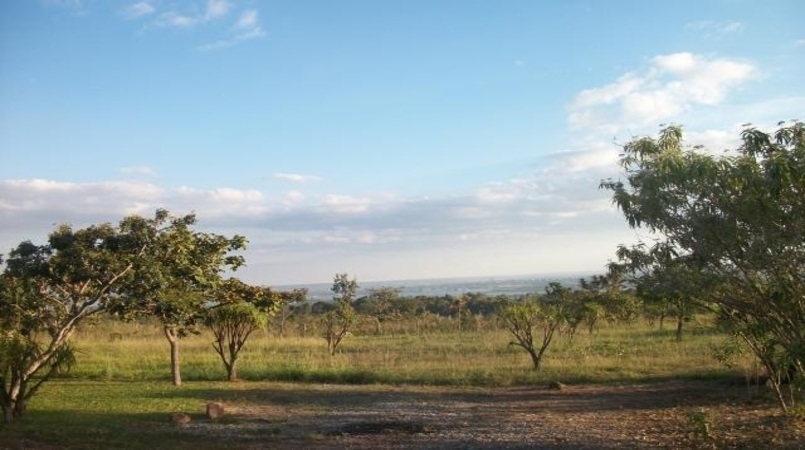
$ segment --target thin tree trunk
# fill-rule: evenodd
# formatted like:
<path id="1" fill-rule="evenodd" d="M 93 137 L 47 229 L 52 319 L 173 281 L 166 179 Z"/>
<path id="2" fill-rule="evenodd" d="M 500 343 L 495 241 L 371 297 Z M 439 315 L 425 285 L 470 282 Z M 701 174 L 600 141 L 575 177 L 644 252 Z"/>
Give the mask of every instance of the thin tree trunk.
<path id="1" fill-rule="evenodd" d="M 228 377 L 229 381 L 237 381 L 238 379 L 236 365 L 239 351 L 241 347 L 235 343 L 231 343 L 229 347 L 230 361 L 228 368 Z"/>
<path id="2" fill-rule="evenodd" d="M 170 344 L 171 362 L 171 371 L 173 383 L 176 387 L 182 384 L 180 366 L 179 343 L 179 339 L 175 330 L 169 327 L 164 327 L 164 333 Z"/>
<path id="3" fill-rule="evenodd" d="M 533 366 L 533 370 L 539 370 L 540 365 L 541 361 L 541 356 L 532 348 L 526 348 L 532 359 Z"/>

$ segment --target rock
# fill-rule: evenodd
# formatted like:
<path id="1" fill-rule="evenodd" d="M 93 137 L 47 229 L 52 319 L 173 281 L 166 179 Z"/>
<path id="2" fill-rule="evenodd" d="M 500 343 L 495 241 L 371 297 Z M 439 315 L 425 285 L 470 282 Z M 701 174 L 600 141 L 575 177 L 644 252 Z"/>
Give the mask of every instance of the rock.
<path id="1" fill-rule="evenodd" d="M 217 420 L 224 416 L 224 404 L 216 402 L 211 402 L 206 405 L 206 413 L 207 417 L 211 420 Z"/>
<path id="2" fill-rule="evenodd" d="M 189 415 L 182 413 L 174 413 L 172 414 L 171 415 L 171 423 L 180 425 L 185 424 L 191 422 L 191 418 Z"/>
<path id="3" fill-rule="evenodd" d="M 566 385 L 562 383 L 557 381 L 552 381 L 548 386 L 549 389 L 556 390 L 562 390 L 565 386 Z"/>

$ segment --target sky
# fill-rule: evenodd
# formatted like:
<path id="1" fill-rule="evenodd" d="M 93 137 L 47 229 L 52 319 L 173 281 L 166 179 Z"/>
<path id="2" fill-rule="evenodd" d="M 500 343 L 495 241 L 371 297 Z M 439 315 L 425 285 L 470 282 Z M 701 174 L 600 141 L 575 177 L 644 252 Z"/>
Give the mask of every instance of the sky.
<path id="1" fill-rule="evenodd" d="M 636 136 L 656 135 L 661 124 L 682 124 L 686 143 L 717 151 L 736 147 L 742 124 L 751 123 L 771 132 L 778 121 L 805 118 L 805 3 L 800 0 L 706 0 L 667 2 L 583 0 L 549 1 L 407 0 L 403 1 L 111 0 L 15 0 L 0 2 L 0 254 L 26 240 L 45 244 L 49 232 L 60 222 L 82 227 L 165 208 L 177 215 L 197 213 L 199 231 L 248 237 L 247 266 L 236 275 L 249 282 L 270 286 L 330 282 L 335 274 L 346 272 L 360 281 L 603 272 L 618 246 L 651 237 L 629 227 L 599 185 L 602 179 L 621 177 L 617 162 L 621 146 Z"/>

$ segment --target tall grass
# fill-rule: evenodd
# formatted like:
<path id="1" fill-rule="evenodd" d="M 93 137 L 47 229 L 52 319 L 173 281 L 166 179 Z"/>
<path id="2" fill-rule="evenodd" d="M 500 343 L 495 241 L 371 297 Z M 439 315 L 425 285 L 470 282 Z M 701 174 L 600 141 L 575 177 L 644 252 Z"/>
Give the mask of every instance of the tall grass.
<path id="1" fill-rule="evenodd" d="M 646 381 L 676 377 L 709 378 L 743 373 L 751 368 L 748 360 L 741 360 L 730 370 L 713 358 L 713 348 L 726 339 L 704 320 L 690 324 L 683 341 L 675 341 L 672 329 L 662 331 L 643 323 L 626 326 L 608 326 L 591 335 L 581 331 L 571 341 L 565 335 L 554 341 L 539 372 L 531 370 L 530 359 L 519 347 L 509 345 L 510 337 L 506 330 L 491 326 L 464 331 L 448 326 L 444 329 L 416 334 L 359 334 L 347 338 L 335 356 L 328 355 L 325 339 L 314 336 L 294 336 L 279 338 L 269 331 L 256 332 L 251 338 L 240 356 L 238 371 L 241 379 L 279 381 L 456 385 L 507 385 L 539 383 L 555 380 L 567 382 L 597 382 Z M 80 330 L 74 341 L 78 362 L 69 377 L 108 380 L 166 380 L 170 378 L 168 343 L 155 326 L 106 322 Z M 181 340 L 182 375 L 185 380 L 223 380 L 226 376 L 223 366 L 212 348 L 212 336 L 208 331 Z"/>

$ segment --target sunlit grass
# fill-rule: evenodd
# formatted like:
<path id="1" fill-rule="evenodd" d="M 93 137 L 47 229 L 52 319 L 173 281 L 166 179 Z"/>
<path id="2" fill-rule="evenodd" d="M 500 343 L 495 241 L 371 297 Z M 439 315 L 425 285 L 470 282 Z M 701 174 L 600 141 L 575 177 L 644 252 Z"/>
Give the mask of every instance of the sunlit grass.
<path id="1" fill-rule="evenodd" d="M 326 341 L 309 331 L 307 336 L 291 335 L 279 339 L 271 330 L 254 333 L 241 354 L 238 371 L 243 383 L 225 382 L 226 373 L 211 344 L 213 336 L 207 331 L 181 339 L 183 386 L 170 385 L 169 345 L 157 326 L 106 322 L 79 330 L 75 337 L 77 364 L 70 373 L 47 383 L 29 406 L 29 415 L 11 428 L 0 429 L 0 449 L 5 435 L 17 447 L 34 435 L 36 445 L 68 446 L 82 448 L 161 448 L 167 441 L 177 448 L 215 448 L 218 443 L 205 439 L 203 434 L 180 433 L 168 423 L 170 412 L 191 411 L 200 419 L 207 401 L 271 401 L 270 396 L 289 390 L 297 383 L 360 384 L 369 391 L 395 385 L 483 387 L 500 386 L 539 386 L 556 380 L 567 384 L 641 382 L 672 379 L 707 379 L 743 376 L 754 370 L 747 357 L 738 358 L 730 369 L 713 358 L 713 348 L 728 339 L 705 320 L 689 324 L 682 342 L 676 340 L 672 329 L 661 330 L 643 323 L 628 325 L 605 325 L 593 334 L 580 329 L 571 342 L 567 335 L 557 335 L 539 371 L 532 370 L 530 359 L 521 348 L 511 345 L 509 333 L 488 320 L 479 330 L 460 330 L 448 321 L 441 323 L 442 328 L 416 333 L 416 326 L 397 324 L 395 334 L 356 333 L 345 340 L 334 357 L 328 354 Z M 301 398 L 315 409 L 316 397 Z M 259 447 L 267 446 L 264 436 L 260 438 Z"/>
<path id="2" fill-rule="evenodd" d="M 626 326 L 605 326 L 591 335 L 579 329 L 572 341 L 565 335 L 558 335 L 547 353 L 542 370 L 534 372 L 526 352 L 516 346 L 509 345 L 511 338 L 506 330 L 487 326 L 481 332 L 472 330 L 415 334 L 376 335 L 370 334 L 350 336 L 343 342 L 335 356 L 328 355 L 325 340 L 316 336 L 279 338 L 267 330 L 254 333 L 241 354 L 238 371 L 241 379 L 307 382 L 394 383 L 450 385 L 506 385 L 540 383 L 556 380 L 584 382 L 646 381 L 676 377 L 709 378 L 737 373 L 714 359 L 712 348 L 726 338 L 705 321 L 688 324 L 683 341 L 676 341 L 672 329 L 661 330 L 643 323 Z M 100 380 L 166 380 L 170 378 L 168 343 L 157 327 L 114 323 L 87 328 L 78 333 L 74 342 L 78 352 L 78 362 L 70 377 Z M 225 378 L 224 368 L 211 346 L 212 338 L 207 331 L 181 340 L 182 375 L 185 381 L 220 380 Z M 748 361 L 739 361 L 737 372 L 748 369 Z"/>

